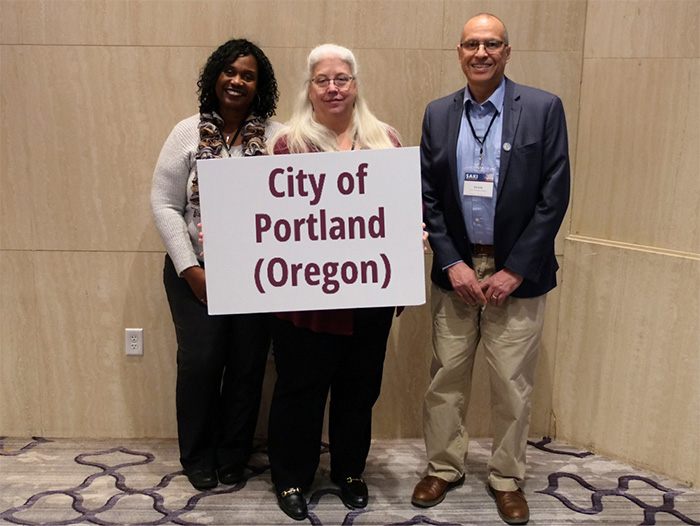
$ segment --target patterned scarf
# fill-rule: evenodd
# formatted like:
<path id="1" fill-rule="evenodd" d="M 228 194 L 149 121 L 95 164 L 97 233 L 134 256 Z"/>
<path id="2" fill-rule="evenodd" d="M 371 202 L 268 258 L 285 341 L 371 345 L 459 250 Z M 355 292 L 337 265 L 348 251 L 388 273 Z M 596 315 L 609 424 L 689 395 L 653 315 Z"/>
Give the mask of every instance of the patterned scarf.
<path id="1" fill-rule="evenodd" d="M 222 150 L 224 146 L 224 141 L 221 131 L 224 126 L 224 120 L 215 112 L 200 114 L 200 121 L 198 126 L 200 139 L 195 159 L 209 159 L 222 157 Z M 242 147 L 244 156 L 265 155 L 266 150 L 264 121 L 251 113 L 241 127 Z M 195 172 L 191 187 L 192 194 L 190 201 L 191 205 L 194 210 L 194 217 L 201 217 L 200 207 L 197 169 L 195 165 Z"/>

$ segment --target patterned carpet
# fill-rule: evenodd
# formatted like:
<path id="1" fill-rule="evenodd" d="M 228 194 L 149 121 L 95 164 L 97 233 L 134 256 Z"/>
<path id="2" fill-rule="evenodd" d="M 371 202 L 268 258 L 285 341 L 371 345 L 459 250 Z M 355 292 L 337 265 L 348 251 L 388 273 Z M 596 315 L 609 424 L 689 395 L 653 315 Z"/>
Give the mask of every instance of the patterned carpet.
<path id="1" fill-rule="evenodd" d="M 431 509 L 419 509 L 410 504 L 411 491 L 421 475 L 426 460 L 421 440 L 377 440 L 373 444 L 365 476 L 370 492 L 370 505 L 364 510 L 347 510 L 340 501 L 337 488 L 328 480 L 328 454 L 324 452 L 316 480 L 308 495 L 310 518 L 298 523 L 286 517 L 277 507 L 271 485 L 266 457 L 263 447 L 252 457 L 248 479 L 234 486 L 222 486 L 208 492 L 194 491 L 181 472 L 175 440 L 119 440 L 21 439 L 0 437 L 0 524 L 45 525 L 243 525 L 247 526 L 300 524 L 358 526 L 366 525 L 387 526 L 414 525 L 454 526 L 502 524 L 485 487 L 490 440 L 473 440 L 470 445 L 469 471 L 464 485 L 450 492 L 443 503 Z M 597 524 L 633 525 L 674 524 L 700 525 L 700 492 L 620 463 L 545 440 L 530 443 L 528 454 L 530 470 L 526 490 L 531 510 L 530 525 Z"/>

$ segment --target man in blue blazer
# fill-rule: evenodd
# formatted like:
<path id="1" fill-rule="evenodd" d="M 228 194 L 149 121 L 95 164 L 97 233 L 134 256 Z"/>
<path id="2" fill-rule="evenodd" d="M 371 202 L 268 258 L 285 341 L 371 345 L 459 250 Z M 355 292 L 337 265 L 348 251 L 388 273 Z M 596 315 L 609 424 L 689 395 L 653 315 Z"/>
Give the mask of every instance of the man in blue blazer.
<path id="1" fill-rule="evenodd" d="M 468 405 L 475 352 L 480 341 L 483 345 L 491 386 L 493 444 L 488 477 L 489 490 L 495 500 L 500 517 L 509 524 L 526 524 L 530 514 L 522 488 L 525 476 L 531 393 L 542 329 L 546 293 L 556 286 L 557 263 L 553 243 L 568 206 L 570 175 L 566 124 L 562 103 L 555 95 L 514 83 L 503 74 L 511 52 L 505 25 L 494 15 L 480 14 L 466 22 L 457 50 L 467 87 L 430 103 L 425 112 L 420 147 L 425 221 L 433 253 L 431 303 L 433 319 L 433 354 L 430 385 L 424 399 L 424 431 L 428 461 L 427 475 L 417 484 L 411 500 L 417 506 L 428 507 L 441 503 L 447 491 L 464 481 L 468 439 L 464 415 Z"/>

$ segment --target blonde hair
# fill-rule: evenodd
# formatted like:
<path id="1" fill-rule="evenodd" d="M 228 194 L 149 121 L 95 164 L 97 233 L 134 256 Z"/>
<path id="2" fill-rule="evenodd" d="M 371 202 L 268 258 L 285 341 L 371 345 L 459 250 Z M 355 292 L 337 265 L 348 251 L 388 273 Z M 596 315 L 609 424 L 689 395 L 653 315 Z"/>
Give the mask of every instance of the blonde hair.
<path id="1" fill-rule="evenodd" d="M 322 59 L 329 56 L 340 58 L 349 66 L 356 85 L 356 92 L 351 133 L 356 139 L 357 147 L 364 149 L 383 149 L 396 147 L 391 138 L 400 141 L 398 132 L 388 125 L 380 121 L 371 113 L 361 94 L 361 87 L 356 60 L 352 52 L 347 48 L 333 44 L 323 44 L 313 49 L 308 56 L 304 81 L 298 93 L 295 107 L 291 119 L 286 123 L 286 127 L 275 135 L 269 143 L 271 148 L 281 136 L 285 135 L 288 148 L 291 153 L 304 153 L 310 150 L 319 151 L 337 151 L 337 138 L 334 132 L 315 120 L 313 108 L 308 95 L 308 91 L 313 70 Z"/>

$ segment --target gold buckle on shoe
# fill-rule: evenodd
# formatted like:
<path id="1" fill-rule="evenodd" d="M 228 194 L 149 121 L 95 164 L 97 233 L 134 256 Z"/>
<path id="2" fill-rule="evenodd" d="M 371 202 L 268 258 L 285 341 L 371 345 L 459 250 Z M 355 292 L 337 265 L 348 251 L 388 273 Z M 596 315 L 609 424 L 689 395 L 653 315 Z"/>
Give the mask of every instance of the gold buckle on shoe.
<path id="1" fill-rule="evenodd" d="M 362 477 L 356 478 L 351 477 L 347 477 L 346 481 L 349 485 L 350 484 L 354 482 L 360 482 L 364 483 L 365 482 Z"/>
<path id="2" fill-rule="evenodd" d="M 282 498 L 284 498 L 289 495 L 295 493 L 301 493 L 301 492 L 300 488 L 296 487 L 294 487 L 287 490 L 282 491 L 280 494 Z"/>

